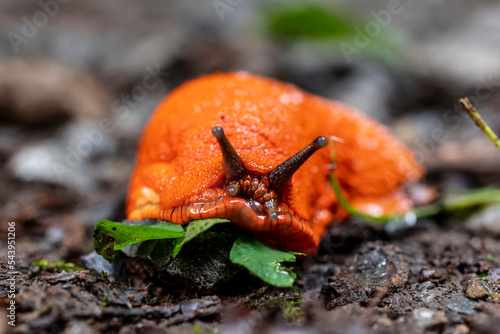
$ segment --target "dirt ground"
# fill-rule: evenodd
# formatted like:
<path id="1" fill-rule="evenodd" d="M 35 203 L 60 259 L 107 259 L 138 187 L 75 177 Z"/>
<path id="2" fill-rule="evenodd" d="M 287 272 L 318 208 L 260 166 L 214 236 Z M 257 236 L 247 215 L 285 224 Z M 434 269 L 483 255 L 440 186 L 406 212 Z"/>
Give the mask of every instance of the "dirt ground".
<path id="1" fill-rule="evenodd" d="M 234 2 L 222 15 L 211 3 L 141 1 L 73 2 L 48 9 L 35 1 L 18 2 L 11 0 L 0 3 L 0 206 L 0 333 L 447 333 L 500 333 L 500 210 L 498 204 L 418 220 L 413 226 L 373 225 L 354 218 L 328 228 L 316 257 L 300 259 L 292 265 L 298 277 L 293 288 L 274 288 L 243 271 L 224 283 L 208 287 L 200 280 L 179 277 L 176 284 L 167 284 L 144 263 L 121 252 L 112 266 L 91 255 L 93 227 L 101 219 L 124 221 L 125 200 L 139 136 L 153 108 L 171 89 L 196 76 L 217 71 L 246 70 L 288 81 L 311 92 L 356 106 L 389 126 L 393 133 L 411 147 L 428 172 L 422 183 L 433 186 L 441 193 L 500 186 L 500 154 L 457 106 L 458 97 L 469 96 L 493 130 L 500 134 L 500 42 L 499 5 L 490 1 L 458 1 L 452 9 L 428 3 L 404 3 L 384 29 L 404 36 L 405 59 L 381 58 L 367 45 L 354 60 L 315 41 L 272 36 L 265 28 L 266 1 Z M 388 1 L 335 1 L 339 11 L 354 13 L 364 22 L 378 22 L 372 13 L 388 9 Z M 8 240 L 15 228 L 15 259 L 9 258 Z M 15 327 L 8 325 L 11 301 L 15 301 Z M 144 88 L 145 77 L 154 78 L 155 85 Z M 216 245 L 203 245 L 211 252 L 217 252 Z M 11 298 L 13 284 L 11 277 L 15 276 L 15 298 Z M 363 23 L 352 24 L 352 32 Z M 44 12 L 48 22 L 41 23 Z M 352 34 L 345 41 L 354 41 Z"/>
<path id="2" fill-rule="evenodd" d="M 15 333 L 39 333 L 54 332 L 75 333 L 111 332 L 168 333 L 172 332 L 191 333 L 279 333 L 289 330 L 302 333 L 432 333 L 496 333 L 500 325 L 500 265 L 497 259 L 500 252 L 498 235 L 470 230 L 457 222 L 441 223 L 425 221 L 403 232 L 389 234 L 382 228 L 355 222 L 349 222 L 331 227 L 324 239 L 319 253 L 316 257 L 299 260 L 294 266 L 297 275 L 296 288 L 286 289 L 273 288 L 255 278 L 241 276 L 229 283 L 232 291 L 221 289 L 207 293 L 169 288 L 146 274 L 139 264 L 128 264 L 127 271 L 133 275 L 122 282 L 109 282 L 105 277 L 84 271 L 65 273 L 30 265 L 37 253 L 23 253 L 18 256 L 16 282 L 19 293 L 16 299 L 18 322 Z M 32 243 L 22 242 L 18 249 L 38 247 L 34 236 Z M 2 259 L 2 282 L 6 282 L 8 267 Z M 4 301 L 7 283 L 2 283 Z M 63 259 L 71 259 L 71 255 L 64 254 Z M 90 238 L 89 232 L 80 232 Z"/>

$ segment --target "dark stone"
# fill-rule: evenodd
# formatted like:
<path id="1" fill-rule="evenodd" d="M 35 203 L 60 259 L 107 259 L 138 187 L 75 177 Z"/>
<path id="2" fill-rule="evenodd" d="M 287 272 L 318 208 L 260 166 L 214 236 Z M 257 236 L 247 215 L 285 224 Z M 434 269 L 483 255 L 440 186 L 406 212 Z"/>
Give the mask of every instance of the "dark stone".
<path id="1" fill-rule="evenodd" d="M 241 231 L 231 224 L 225 224 L 212 227 L 184 245 L 176 258 L 172 258 L 173 240 L 168 239 L 160 240 L 150 240 L 123 250 L 127 255 L 141 262 L 150 280 L 156 280 L 161 284 L 182 292 L 186 291 L 207 293 L 230 286 L 227 283 L 233 280 L 239 272 L 243 272 L 243 267 L 232 263 L 229 258 L 231 248 Z"/>
<path id="2" fill-rule="evenodd" d="M 335 308 L 339 306 L 343 306 L 355 302 L 360 302 L 366 300 L 367 296 L 366 292 L 363 287 L 352 282 L 344 278 L 333 276 L 328 279 L 328 287 L 325 292 L 325 297 L 327 301 L 327 308 L 331 309 Z"/>
<path id="3" fill-rule="evenodd" d="M 356 254 L 352 261 L 352 264 L 343 274 L 331 276 L 328 280 L 328 284 L 324 289 L 327 306 L 331 309 L 337 306 L 344 305 L 354 302 L 367 303 L 368 299 L 374 297 L 381 298 L 388 290 L 403 287 L 408 279 L 408 274 L 409 270 L 406 258 L 398 247 L 390 245 L 381 245 L 377 243 L 371 243 L 364 247 L 360 253 Z"/>
<path id="4" fill-rule="evenodd" d="M 476 312 L 475 309 L 477 302 L 471 300 L 460 294 L 455 294 L 449 296 L 441 301 L 441 304 L 449 309 L 458 313 L 467 314 L 472 314 Z"/>

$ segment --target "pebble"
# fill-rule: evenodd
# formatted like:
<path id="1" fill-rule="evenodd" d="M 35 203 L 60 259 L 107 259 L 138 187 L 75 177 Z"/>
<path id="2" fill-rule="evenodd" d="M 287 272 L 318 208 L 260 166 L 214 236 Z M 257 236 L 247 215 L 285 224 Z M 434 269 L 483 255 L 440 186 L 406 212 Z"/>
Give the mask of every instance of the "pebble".
<path id="1" fill-rule="evenodd" d="M 328 284 L 323 290 L 327 304 L 327 308 L 332 309 L 336 307 L 346 305 L 355 302 L 365 303 L 369 298 L 380 293 L 385 294 L 388 290 L 404 286 L 408 279 L 408 274 L 409 270 L 405 256 L 398 247 L 387 245 L 383 245 L 376 243 L 369 243 L 353 258 L 351 267 L 344 273 L 329 277 Z"/>
<path id="2" fill-rule="evenodd" d="M 468 298 L 475 299 L 481 299 L 490 296 L 490 290 L 487 286 L 486 283 L 479 279 L 471 281 L 467 284 L 467 286 L 465 292 Z"/>
<path id="3" fill-rule="evenodd" d="M 84 321 L 78 321 L 74 320 L 76 321 L 71 321 L 66 327 L 65 332 L 64 330 L 63 334 L 90 334 L 93 332 L 91 327 Z"/>
<path id="4" fill-rule="evenodd" d="M 67 123 L 54 137 L 39 142 L 27 144 L 10 158 L 9 167 L 14 175 L 21 180 L 29 182 L 36 181 L 63 185 L 69 189 L 82 194 L 90 194 L 96 186 L 96 181 L 92 174 L 95 165 L 93 163 L 95 159 L 105 159 L 116 152 L 117 142 L 112 136 L 101 131 L 96 123 L 88 122 L 81 122 L 76 121 Z"/>
<path id="5" fill-rule="evenodd" d="M 447 297 L 441 301 L 441 304 L 449 309 L 458 313 L 467 314 L 475 314 L 475 307 L 477 302 L 471 300 L 459 294 L 454 294 Z"/>
<path id="6" fill-rule="evenodd" d="M 444 274 L 443 270 L 439 269 L 425 269 L 421 271 L 421 276 L 420 280 L 423 281 L 438 280 L 442 278 Z"/>
<path id="7" fill-rule="evenodd" d="M 460 324 L 456 326 L 453 332 L 451 332 L 449 333 L 456 334 L 466 334 L 470 333 L 470 330 L 468 326 L 464 324 Z"/>
<path id="8" fill-rule="evenodd" d="M 413 311 L 413 316 L 416 321 L 418 326 L 430 330 L 442 329 L 448 324 L 448 320 L 443 312 L 439 311 L 435 311 L 427 308 L 418 308 Z"/>
<path id="9" fill-rule="evenodd" d="M 495 235 L 500 235 L 500 205 L 489 205 L 484 209 L 472 215 L 468 220 L 466 224 L 467 228 L 475 232 L 484 232 L 489 233 Z"/>
<path id="10" fill-rule="evenodd" d="M 439 301 L 445 293 L 446 289 L 442 287 L 437 287 L 435 288 L 423 288 L 420 293 L 416 294 L 415 297 L 418 300 L 420 300 L 425 303 L 429 303 Z"/>

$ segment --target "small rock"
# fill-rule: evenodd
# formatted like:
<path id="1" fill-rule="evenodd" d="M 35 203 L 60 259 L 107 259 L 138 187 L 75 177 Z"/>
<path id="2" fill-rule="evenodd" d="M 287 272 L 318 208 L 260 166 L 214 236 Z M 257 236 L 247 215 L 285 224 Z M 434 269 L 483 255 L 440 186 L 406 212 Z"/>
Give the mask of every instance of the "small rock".
<path id="1" fill-rule="evenodd" d="M 478 299 L 485 298 L 489 296 L 490 296 L 490 290 L 487 286 L 486 283 L 479 279 L 468 282 L 465 293 L 466 291 L 467 297 L 468 297 L 472 299 Z"/>
<path id="2" fill-rule="evenodd" d="M 220 312 L 221 308 L 221 303 L 220 299 L 216 296 L 209 296 L 199 299 L 193 299 L 182 301 L 180 305 L 181 311 L 183 315 L 185 320 L 191 320 L 197 317 L 201 317 L 209 315 Z"/>
<path id="3" fill-rule="evenodd" d="M 87 122 L 69 122 L 52 138 L 38 143 L 28 144 L 12 156 L 9 162 L 9 168 L 16 177 L 24 181 L 36 181 L 56 184 L 60 184 L 80 194 L 89 194 L 96 186 L 96 179 L 92 174 L 95 170 L 94 159 L 104 159 L 115 153 L 117 145 L 116 140 L 109 134 L 103 132 L 97 123 Z"/>
<path id="4" fill-rule="evenodd" d="M 132 277 L 125 271 L 125 263 L 128 258 L 121 252 L 117 252 L 114 259 L 113 263 L 110 263 L 101 256 L 94 251 L 86 255 L 81 257 L 82 266 L 86 269 L 90 270 L 91 273 L 99 277 L 102 276 L 100 272 L 104 272 L 106 274 L 106 278 L 110 281 L 118 280 L 127 282 Z"/>
<path id="5" fill-rule="evenodd" d="M 421 273 L 420 281 L 424 282 L 427 281 L 434 280 L 438 280 L 438 281 L 444 276 L 444 272 L 440 269 L 423 269 Z"/>
<path id="6" fill-rule="evenodd" d="M 394 91 L 394 80 L 387 71 L 380 67 L 365 63 L 354 64 L 350 75 L 343 78 L 337 78 L 330 86 L 325 95 L 330 98 L 340 101 L 361 110 L 370 116 L 379 120 L 387 122 L 390 118 L 388 104 L 390 97 L 389 92 Z M 342 80 L 342 84 L 338 83 Z"/>
<path id="7" fill-rule="evenodd" d="M 493 268 L 495 269 L 491 269 L 488 275 L 486 276 L 486 280 L 491 283 L 498 282 L 500 281 L 500 268 Z"/>
<path id="8" fill-rule="evenodd" d="M 483 210 L 471 216 L 466 223 L 466 227 L 471 230 L 475 232 L 484 232 L 489 233 L 493 235 L 500 235 L 500 205 L 490 205 Z"/>
<path id="9" fill-rule="evenodd" d="M 475 314 L 475 307 L 477 302 L 468 299 L 462 295 L 458 294 L 454 294 L 442 300 L 441 304 L 449 309 L 458 313 L 467 314 Z"/>
<path id="10" fill-rule="evenodd" d="M 389 318 L 386 316 L 382 316 L 377 319 L 376 320 L 376 324 L 381 327 L 384 327 L 389 328 L 392 326 L 393 326 L 394 321 Z"/>
<path id="11" fill-rule="evenodd" d="M 92 329 L 90 327 L 86 322 L 82 321 L 71 321 L 66 327 L 64 332 L 62 333 L 65 334 L 90 334 L 92 333 Z"/>
<path id="12" fill-rule="evenodd" d="M 419 308 L 414 310 L 413 311 L 413 317 L 416 319 L 418 326 L 422 327 L 428 330 L 437 330 L 442 329 L 448 324 L 448 320 L 443 312 L 437 311 L 432 310 L 427 308 Z"/>
<path id="13" fill-rule="evenodd" d="M 468 326 L 464 324 L 460 324 L 456 326 L 453 331 L 450 332 L 450 334 L 466 334 L 470 333 L 470 330 Z"/>
<path id="14" fill-rule="evenodd" d="M 355 302 L 359 302 L 363 301 L 367 299 L 367 294 L 363 287 L 359 285 L 355 284 L 344 278 L 333 276 L 328 279 L 328 286 L 325 292 L 325 297 L 327 301 L 327 308 L 331 309 L 335 308 L 339 306 L 343 306 Z"/>
<path id="15" fill-rule="evenodd" d="M 423 287 L 421 288 L 420 286 L 416 288 L 419 292 L 414 295 L 414 298 L 421 301 L 425 303 L 428 303 L 440 301 L 442 297 L 445 293 L 446 289 L 442 287 L 434 287 L 436 288 L 428 287 Z M 422 283 L 421 286 L 423 285 Z"/>
<path id="16" fill-rule="evenodd" d="M 432 289 L 436 287 L 436 284 L 431 281 L 427 281 L 418 285 L 416 288 L 417 291 L 421 291 L 428 290 Z"/>
<path id="17" fill-rule="evenodd" d="M 472 333 L 483 333 L 487 334 L 494 333 L 499 333 L 500 323 L 500 317 L 498 312 L 490 313 L 483 312 L 479 312 L 472 317 L 470 317 L 468 323 L 467 323 L 471 330 L 469 331 Z"/>
<path id="18" fill-rule="evenodd" d="M 358 254 L 355 258 L 347 276 L 349 276 L 357 283 L 365 287 L 366 290 L 374 293 L 379 290 L 381 286 L 386 286 L 392 288 L 396 288 L 404 286 L 408 278 L 409 269 L 404 255 L 398 247 L 389 245 L 368 244 L 361 254 Z"/>
<path id="19" fill-rule="evenodd" d="M 353 263 L 344 274 L 331 276 L 328 280 L 328 284 L 323 291 L 326 297 L 327 306 L 329 309 L 355 302 L 363 302 L 381 292 L 404 286 L 408 279 L 408 275 L 409 269 L 405 257 L 399 248 L 394 246 L 371 243 L 366 246 L 362 251 L 354 257 Z"/>

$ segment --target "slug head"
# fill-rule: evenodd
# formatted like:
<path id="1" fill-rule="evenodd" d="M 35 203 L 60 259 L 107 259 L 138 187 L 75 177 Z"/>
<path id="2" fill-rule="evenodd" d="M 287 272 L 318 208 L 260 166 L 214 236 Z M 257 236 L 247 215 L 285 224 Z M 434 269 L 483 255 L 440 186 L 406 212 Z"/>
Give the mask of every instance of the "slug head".
<path id="1" fill-rule="evenodd" d="M 266 174 L 262 175 L 257 175 L 246 169 L 242 161 L 224 133 L 222 127 L 213 127 L 212 132 L 218 142 L 222 152 L 226 174 L 226 181 L 224 187 L 229 196 L 237 196 L 247 199 L 250 205 L 255 212 L 259 214 L 266 213 L 272 221 L 278 220 L 278 203 L 279 195 L 285 184 L 290 180 L 293 175 L 314 152 L 328 144 L 328 138 L 321 136 L 316 138 L 313 142 Z"/>

